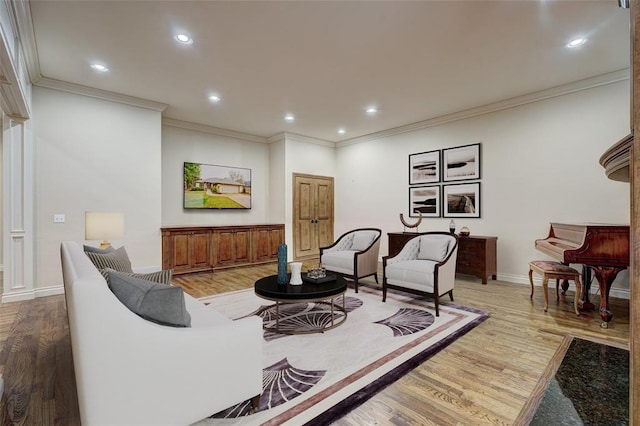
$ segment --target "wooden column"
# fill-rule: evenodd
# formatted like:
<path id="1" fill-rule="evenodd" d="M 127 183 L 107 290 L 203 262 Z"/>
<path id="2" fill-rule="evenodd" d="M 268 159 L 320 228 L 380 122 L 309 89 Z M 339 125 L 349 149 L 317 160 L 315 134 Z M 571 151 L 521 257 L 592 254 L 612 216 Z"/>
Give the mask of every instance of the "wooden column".
<path id="1" fill-rule="evenodd" d="M 632 48 L 631 57 L 632 68 L 631 79 L 631 109 L 632 133 L 634 133 L 634 141 L 631 151 L 630 175 L 631 201 L 630 223 L 631 253 L 630 276 L 630 410 L 630 425 L 640 426 L 640 140 L 633 130 L 640 129 L 640 0 L 632 0 L 630 12 L 631 44 Z"/>

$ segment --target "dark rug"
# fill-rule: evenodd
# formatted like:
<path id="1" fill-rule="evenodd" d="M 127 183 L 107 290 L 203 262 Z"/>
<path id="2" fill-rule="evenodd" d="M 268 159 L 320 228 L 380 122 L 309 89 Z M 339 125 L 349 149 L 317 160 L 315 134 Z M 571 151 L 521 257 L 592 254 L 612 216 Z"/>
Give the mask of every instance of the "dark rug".
<path id="1" fill-rule="evenodd" d="M 629 351 L 622 349 L 574 337 L 555 375 L 551 380 L 547 389 L 530 424 L 534 426 L 551 425 L 629 425 Z"/>

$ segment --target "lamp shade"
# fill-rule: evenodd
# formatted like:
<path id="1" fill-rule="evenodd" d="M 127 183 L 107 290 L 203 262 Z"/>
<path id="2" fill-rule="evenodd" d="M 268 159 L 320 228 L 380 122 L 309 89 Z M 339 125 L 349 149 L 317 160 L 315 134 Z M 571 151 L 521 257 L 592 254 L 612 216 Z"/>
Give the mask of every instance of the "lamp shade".
<path id="1" fill-rule="evenodd" d="M 120 239 L 124 237 L 124 214 L 119 212 L 89 212 L 85 212 L 85 240 L 102 240 L 102 245 L 109 246 L 108 239 Z"/>

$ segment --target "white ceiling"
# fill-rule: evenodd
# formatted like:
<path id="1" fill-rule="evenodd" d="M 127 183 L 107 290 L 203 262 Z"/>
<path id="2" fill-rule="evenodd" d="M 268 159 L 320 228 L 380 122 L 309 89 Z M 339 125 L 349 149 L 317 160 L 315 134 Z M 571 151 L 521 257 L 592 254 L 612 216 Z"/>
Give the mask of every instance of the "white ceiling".
<path id="1" fill-rule="evenodd" d="M 162 116 L 265 137 L 286 131 L 330 141 L 341 141 L 499 101 L 630 67 L 629 10 L 619 8 L 615 0 L 597 1 L 287 1 L 29 1 L 41 76 L 168 104 Z M 588 44 L 570 51 L 563 46 L 575 36 L 588 36 Z M 179 45 L 172 37 L 178 32 L 188 33 L 195 41 L 190 45 Z M 111 71 L 99 74 L 88 67 L 92 61 L 102 61 Z M 372 103 L 381 109 L 375 117 L 367 116 L 363 110 Z M 218 105 L 211 104 L 206 97 L 214 91 L 224 98 Z M 297 116 L 294 123 L 286 123 L 282 117 L 289 111 Z M 346 129 L 345 136 L 335 133 L 340 126 Z"/>

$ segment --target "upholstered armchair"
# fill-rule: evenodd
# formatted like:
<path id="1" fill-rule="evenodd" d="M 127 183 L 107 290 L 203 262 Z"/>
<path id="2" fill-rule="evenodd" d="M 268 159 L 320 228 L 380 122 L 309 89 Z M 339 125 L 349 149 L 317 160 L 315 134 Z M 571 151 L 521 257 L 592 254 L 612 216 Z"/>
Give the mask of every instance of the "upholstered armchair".
<path id="1" fill-rule="evenodd" d="M 320 261 L 327 271 L 332 271 L 340 274 L 348 278 L 353 279 L 356 293 L 358 292 L 358 279 L 374 275 L 376 283 L 378 283 L 378 278 L 377 274 L 378 266 L 378 260 L 381 230 L 376 228 L 360 228 L 348 232 L 344 234 L 331 246 L 320 248 Z"/>
<path id="2" fill-rule="evenodd" d="M 383 302 L 386 301 L 387 288 L 399 290 L 421 295 L 434 297 L 436 316 L 439 316 L 439 297 L 447 293 L 453 302 L 453 291 L 455 278 L 458 244 L 456 235 L 444 232 L 428 232 L 419 235 L 408 241 L 399 253 L 395 257 L 383 256 Z"/>

